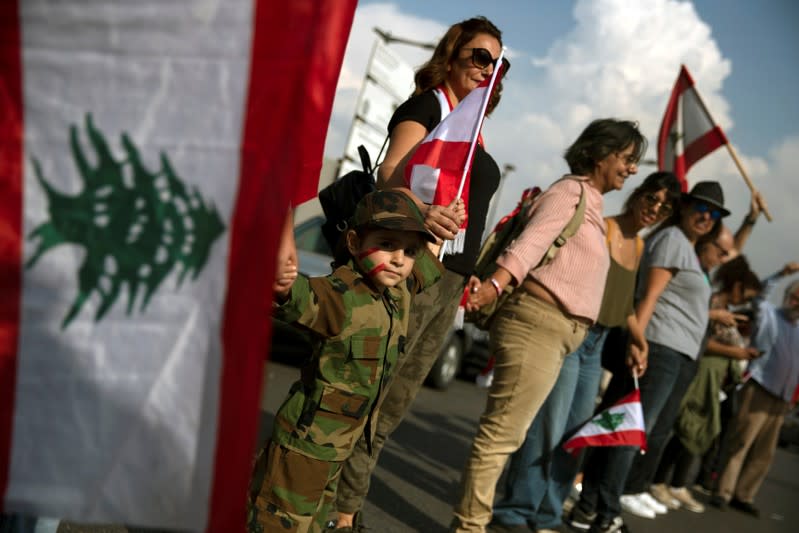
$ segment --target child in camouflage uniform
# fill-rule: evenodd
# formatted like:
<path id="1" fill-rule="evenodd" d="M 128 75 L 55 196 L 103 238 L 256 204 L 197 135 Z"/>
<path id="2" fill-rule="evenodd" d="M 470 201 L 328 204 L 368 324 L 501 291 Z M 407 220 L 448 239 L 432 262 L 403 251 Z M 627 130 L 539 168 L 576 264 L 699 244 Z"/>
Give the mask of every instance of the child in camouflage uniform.
<path id="1" fill-rule="evenodd" d="M 297 324 L 309 330 L 316 341 L 313 356 L 277 413 L 271 438 L 258 453 L 251 483 L 248 511 L 248 528 L 251 533 L 292 532 L 319 532 L 324 530 L 324 523 L 334 496 L 342 464 L 364 432 L 371 443 L 372 428 L 386 383 L 404 345 L 412 297 L 440 278 L 442 267 L 424 244 L 436 240 L 425 228 L 420 210 L 405 194 L 394 191 L 378 191 L 369 194 L 358 204 L 351 226 L 344 236 L 349 261 L 326 277 L 310 278 L 299 276 L 292 285 L 293 270 L 288 267 L 279 267 L 275 289 L 275 316 L 286 322 Z"/>

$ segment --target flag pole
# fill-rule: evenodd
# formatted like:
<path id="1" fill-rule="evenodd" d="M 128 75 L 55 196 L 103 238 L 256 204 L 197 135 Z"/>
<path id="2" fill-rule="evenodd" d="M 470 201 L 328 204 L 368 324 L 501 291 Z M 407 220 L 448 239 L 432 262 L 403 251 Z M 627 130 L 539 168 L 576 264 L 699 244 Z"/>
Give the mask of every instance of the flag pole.
<path id="1" fill-rule="evenodd" d="M 725 145 L 732 158 L 743 178 L 746 184 L 752 193 L 757 192 L 752 182 L 742 164 L 734 148 L 728 138 L 728 142 Z M 716 123 L 698 90 L 697 89 L 694 93 L 701 107 L 714 124 Z M 766 218 L 770 223 L 773 219 L 767 207 L 760 202 L 760 206 Z"/>

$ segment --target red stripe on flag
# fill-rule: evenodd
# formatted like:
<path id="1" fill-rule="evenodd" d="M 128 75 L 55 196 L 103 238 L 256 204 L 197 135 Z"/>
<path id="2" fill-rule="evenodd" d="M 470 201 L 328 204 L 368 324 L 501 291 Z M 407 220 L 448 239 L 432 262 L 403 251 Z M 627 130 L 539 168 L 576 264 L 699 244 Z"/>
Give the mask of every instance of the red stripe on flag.
<path id="1" fill-rule="evenodd" d="M 5 498 L 9 475 L 19 331 L 22 244 L 23 118 L 21 75 L 21 54 L 18 4 L 16 0 L 0 1 L 0 296 L 0 381 L 0 510 Z"/>
<path id="2" fill-rule="evenodd" d="M 689 170 L 692 165 L 709 153 L 715 150 L 728 142 L 726 136 L 718 125 L 704 134 L 695 140 L 690 144 L 684 147 L 685 167 L 685 173 Z"/>
<path id="3" fill-rule="evenodd" d="M 683 64 L 674 86 L 667 105 L 666 111 L 662 120 L 658 138 L 658 164 L 659 170 L 665 170 L 671 162 L 666 162 L 666 149 L 677 120 L 678 102 L 685 90 L 694 86 L 694 81 Z M 676 175 L 680 182 L 683 192 L 687 192 L 687 182 L 685 178 L 685 172 L 678 169 L 676 166 L 671 171 Z"/>
<path id="4" fill-rule="evenodd" d="M 254 23 L 250 72 L 241 154 L 240 182 L 232 224 L 228 273 L 228 288 L 222 332 L 223 349 L 222 376 L 213 482 L 207 532 L 244 532 L 247 491 L 257 431 L 263 364 L 268 351 L 272 290 L 277 246 L 289 202 L 316 195 L 323 147 L 335 88 L 356 4 L 355 0 L 319 3 L 314 0 L 295 0 L 289 3 L 272 0 L 257 0 L 254 9 Z"/>
<path id="5" fill-rule="evenodd" d="M 564 447 L 565 451 L 572 452 L 588 446 L 598 447 L 607 446 L 636 446 L 646 450 L 646 441 L 644 432 L 637 430 L 627 430 L 610 433 L 583 437 L 577 437 L 568 441 Z"/>

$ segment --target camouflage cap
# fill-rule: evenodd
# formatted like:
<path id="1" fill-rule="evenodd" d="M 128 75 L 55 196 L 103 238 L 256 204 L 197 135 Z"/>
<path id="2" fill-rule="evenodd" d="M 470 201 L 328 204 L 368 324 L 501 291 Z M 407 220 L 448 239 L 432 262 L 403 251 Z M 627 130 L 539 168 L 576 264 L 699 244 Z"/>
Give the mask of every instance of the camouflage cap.
<path id="1" fill-rule="evenodd" d="M 351 227 L 369 226 L 393 230 L 414 231 L 422 234 L 425 239 L 430 242 L 436 242 L 435 237 L 424 227 L 424 218 L 421 212 L 414 202 L 403 192 L 387 190 L 389 191 L 375 191 L 364 196 L 358 204 L 352 219 Z"/>

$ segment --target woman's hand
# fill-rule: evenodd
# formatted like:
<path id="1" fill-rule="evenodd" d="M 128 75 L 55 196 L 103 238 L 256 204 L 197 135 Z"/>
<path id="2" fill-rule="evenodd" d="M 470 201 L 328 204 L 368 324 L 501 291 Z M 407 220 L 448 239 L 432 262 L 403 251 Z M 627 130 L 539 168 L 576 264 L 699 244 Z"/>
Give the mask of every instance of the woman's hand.
<path id="1" fill-rule="evenodd" d="M 455 238 L 465 218 L 465 210 L 462 199 L 458 199 L 448 206 L 428 205 L 423 212 L 425 219 L 425 227 L 429 231 L 436 237 L 439 245 L 444 240 L 451 240 Z"/>
<path id="2" fill-rule="evenodd" d="M 640 377 L 644 375 L 647 369 L 648 363 L 648 346 L 645 340 L 643 348 L 638 343 L 630 341 L 627 348 L 626 363 L 631 373 Z"/>

